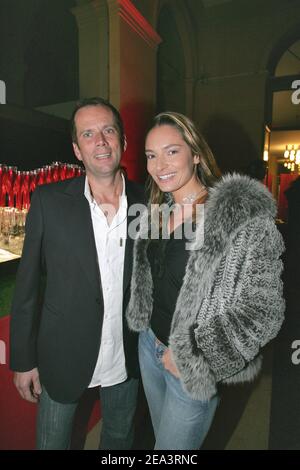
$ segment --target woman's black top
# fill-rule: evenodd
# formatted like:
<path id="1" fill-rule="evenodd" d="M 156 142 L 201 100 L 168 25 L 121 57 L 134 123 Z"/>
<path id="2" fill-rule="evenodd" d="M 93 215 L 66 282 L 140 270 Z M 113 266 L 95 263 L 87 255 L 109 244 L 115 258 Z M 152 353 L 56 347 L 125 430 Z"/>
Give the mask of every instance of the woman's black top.
<path id="1" fill-rule="evenodd" d="M 171 324 L 179 292 L 181 288 L 188 258 L 190 252 L 186 248 L 187 241 L 183 234 L 182 239 L 176 239 L 173 234 L 178 232 L 179 226 L 175 231 L 170 234 L 170 239 L 162 239 L 150 240 L 147 251 L 148 258 L 151 268 L 153 283 L 153 308 L 151 320 L 151 328 L 158 339 L 167 346 L 169 337 Z"/>

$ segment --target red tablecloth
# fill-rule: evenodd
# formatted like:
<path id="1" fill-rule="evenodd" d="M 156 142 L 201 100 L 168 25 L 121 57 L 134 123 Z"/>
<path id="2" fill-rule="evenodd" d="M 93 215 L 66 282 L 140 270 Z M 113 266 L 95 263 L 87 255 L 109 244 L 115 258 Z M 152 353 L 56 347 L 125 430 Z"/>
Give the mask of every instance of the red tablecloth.
<path id="1" fill-rule="evenodd" d="M 10 316 L 6 316 L 0 319 L 0 450 L 23 449 L 34 449 L 35 445 L 35 425 L 37 406 L 21 399 L 13 383 L 13 374 L 9 369 L 9 324 Z M 73 441 L 82 443 L 81 435 L 87 431 L 83 428 L 88 421 L 87 429 L 91 429 L 100 418 L 99 409 L 99 404 L 93 402 L 91 406 L 86 406 L 82 402 L 80 408 L 81 412 L 76 416 L 75 423 L 75 428 L 73 436 Z M 88 416 L 89 420 L 85 420 L 83 414 L 92 409 L 91 417 Z"/>

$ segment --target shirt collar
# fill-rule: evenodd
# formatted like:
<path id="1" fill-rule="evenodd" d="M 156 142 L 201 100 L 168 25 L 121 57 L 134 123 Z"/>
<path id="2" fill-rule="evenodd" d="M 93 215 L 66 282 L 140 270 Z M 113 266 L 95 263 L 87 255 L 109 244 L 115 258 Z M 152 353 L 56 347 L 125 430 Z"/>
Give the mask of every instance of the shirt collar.
<path id="1" fill-rule="evenodd" d="M 87 176 L 85 177 L 84 196 L 87 198 L 88 202 L 94 206 L 97 205 L 97 204 L 91 193 L 89 184 Z M 120 197 L 120 203 L 119 207 L 126 208 L 127 208 L 127 203 L 126 190 L 125 179 L 123 173 L 121 173 L 122 182 L 123 184 L 122 189 L 122 193 Z"/>

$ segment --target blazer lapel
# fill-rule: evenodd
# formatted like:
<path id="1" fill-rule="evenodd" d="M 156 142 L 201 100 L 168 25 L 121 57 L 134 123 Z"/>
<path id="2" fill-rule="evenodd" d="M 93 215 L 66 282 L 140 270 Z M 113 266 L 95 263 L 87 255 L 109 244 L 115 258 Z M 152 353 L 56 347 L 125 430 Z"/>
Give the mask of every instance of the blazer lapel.
<path id="1" fill-rule="evenodd" d="M 145 198 L 140 188 L 139 188 L 132 182 L 125 179 L 126 185 L 126 193 L 128 206 L 127 213 L 127 235 L 125 251 L 124 267 L 123 284 L 123 294 L 126 290 L 129 287 L 132 273 L 133 260 L 133 256 L 134 238 L 131 238 L 129 234 L 129 227 L 136 217 L 141 215 L 141 211 L 145 208 Z M 129 215 L 129 208 L 135 204 L 139 205 L 138 212 L 137 214 L 133 213 L 134 214 Z M 137 233 L 132 233 L 133 237 L 137 235 Z"/>
<path id="2" fill-rule="evenodd" d="M 123 282 L 123 294 L 129 286 L 132 270 L 133 247 L 133 239 L 129 237 L 128 230 L 130 224 L 134 217 L 133 215 L 128 215 L 128 207 L 138 201 L 134 201 L 131 194 L 128 183 L 126 181 L 127 210 L 127 233 L 125 251 L 124 261 Z"/>
<path id="3" fill-rule="evenodd" d="M 78 260 L 89 281 L 94 287 L 98 295 L 101 288 L 101 283 L 99 267 L 92 222 L 89 204 L 84 194 L 84 188 L 85 176 L 74 179 L 69 184 L 64 193 L 70 197 L 70 204 L 68 213 L 66 217 L 66 225 L 69 235 L 70 243 L 74 245 L 74 255 Z"/>

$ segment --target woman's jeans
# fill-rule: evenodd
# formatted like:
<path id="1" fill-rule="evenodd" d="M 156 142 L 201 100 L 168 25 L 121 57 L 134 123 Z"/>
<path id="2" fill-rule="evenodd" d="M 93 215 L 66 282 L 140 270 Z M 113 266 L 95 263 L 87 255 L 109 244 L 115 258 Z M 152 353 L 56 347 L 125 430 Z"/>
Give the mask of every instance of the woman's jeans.
<path id="1" fill-rule="evenodd" d="M 129 379 L 122 383 L 109 387 L 99 387 L 100 392 L 102 423 L 102 427 L 100 443 L 100 449 L 117 450 L 131 449 L 134 437 L 134 426 L 133 422 L 136 408 L 138 387 L 138 379 Z M 59 403 L 51 399 L 44 386 L 43 388 L 38 409 L 37 430 L 37 449 L 68 449 L 70 445 L 73 421 L 76 409 L 78 403 L 65 404 Z"/>
<path id="2" fill-rule="evenodd" d="M 207 401 L 193 400 L 183 389 L 180 380 L 165 369 L 161 361 L 163 353 L 166 349 L 165 345 L 158 341 L 151 329 L 139 334 L 139 356 L 143 385 L 148 403 L 156 440 L 155 449 L 160 450 L 188 450 L 199 449 L 203 442 L 212 422 L 218 402 L 218 397 L 214 396 L 211 400 Z"/>

